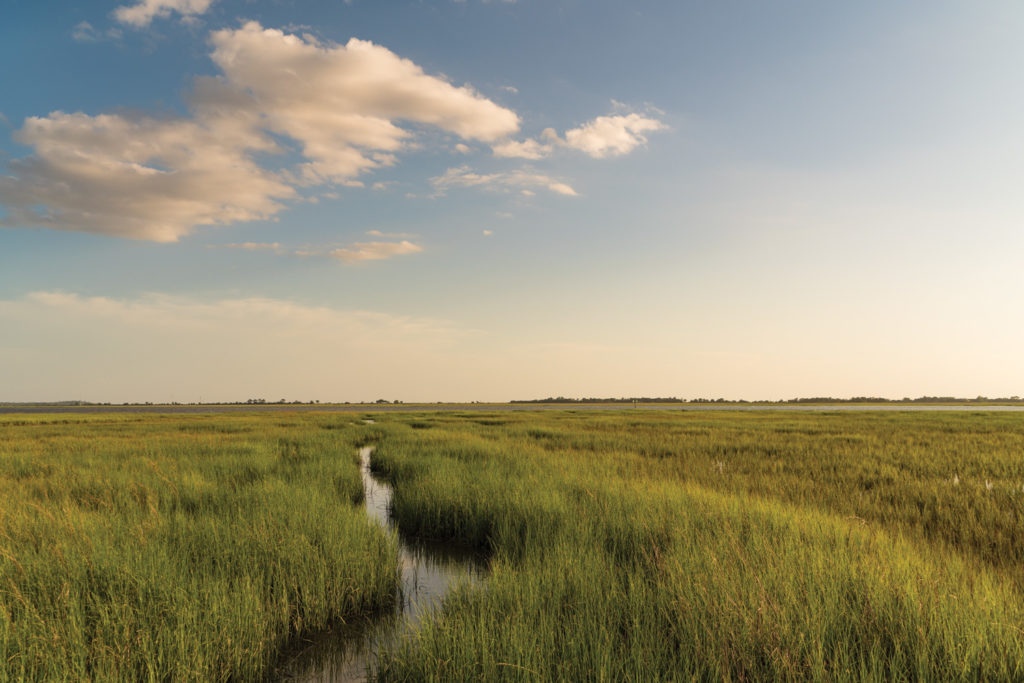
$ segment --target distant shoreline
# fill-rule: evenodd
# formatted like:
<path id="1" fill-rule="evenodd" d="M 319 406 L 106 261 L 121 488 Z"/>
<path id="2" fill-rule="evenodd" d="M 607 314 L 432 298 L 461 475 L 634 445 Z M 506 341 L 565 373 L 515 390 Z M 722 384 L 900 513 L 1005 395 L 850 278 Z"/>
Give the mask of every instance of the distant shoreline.
<path id="1" fill-rule="evenodd" d="M 834 403 L 638 403 L 609 403 L 461 403 L 339 404 L 152 404 L 107 405 L 103 404 L 0 404 L 0 414 L 100 414 L 113 413 L 192 414 L 286 412 L 421 412 L 562 410 L 566 411 L 591 410 L 612 410 L 743 411 L 898 411 L 902 412 L 939 411 L 950 412 L 999 411 L 1024 412 L 1024 403 L 997 402 L 955 403 L 918 403 L 910 402 L 864 403 L 839 402 Z"/>

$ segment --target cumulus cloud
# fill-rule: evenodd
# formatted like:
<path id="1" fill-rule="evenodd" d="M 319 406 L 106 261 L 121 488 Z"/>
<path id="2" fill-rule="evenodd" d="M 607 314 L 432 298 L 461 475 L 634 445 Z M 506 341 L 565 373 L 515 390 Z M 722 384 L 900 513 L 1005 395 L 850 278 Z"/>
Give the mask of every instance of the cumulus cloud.
<path id="1" fill-rule="evenodd" d="M 330 250 L 329 255 L 346 263 L 353 263 L 361 261 L 389 259 L 395 256 L 420 252 L 424 248 L 407 240 L 403 240 L 399 242 L 358 242 L 347 247 Z"/>
<path id="2" fill-rule="evenodd" d="M 567 184 L 558 182 L 551 182 L 547 184 L 547 188 L 551 191 L 566 196 L 578 196 L 578 194 L 572 187 Z"/>
<path id="3" fill-rule="evenodd" d="M 553 145 L 549 143 L 542 143 L 532 139 L 527 139 L 521 142 L 515 141 L 510 141 L 493 145 L 492 149 L 494 156 L 501 158 L 522 158 L 531 160 L 535 160 L 550 156 L 553 150 Z"/>
<path id="4" fill-rule="evenodd" d="M 15 135 L 16 141 L 34 148 L 36 155 L 9 162 L 10 175 L 0 176 L 0 202 L 9 212 L 2 225 L 34 225 L 164 242 L 175 241 L 197 226 L 270 218 L 284 207 L 278 200 L 294 197 L 295 191 L 275 174 L 260 168 L 249 155 L 255 151 L 271 151 L 276 147 L 269 138 L 237 118 L 212 115 L 196 119 L 165 119 L 55 112 L 46 117 L 30 117 Z"/>
<path id="5" fill-rule="evenodd" d="M 139 28 L 147 26 L 156 18 L 167 18 L 173 13 L 178 13 L 184 18 L 191 18 L 206 12 L 215 0 L 142 0 L 134 5 L 120 6 L 114 10 L 113 15 L 118 22 Z"/>
<path id="6" fill-rule="evenodd" d="M 508 192 L 515 191 L 529 195 L 533 194 L 531 188 L 542 187 L 557 194 L 568 196 L 578 196 L 577 192 L 569 185 L 547 175 L 528 170 L 519 170 L 486 174 L 476 173 L 467 166 L 446 169 L 444 174 L 431 178 L 430 182 L 435 189 L 435 196 L 443 196 L 450 188 L 469 187 L 477 187 Z"/>
<path id="7" fill-rule="evenodd" d="M 297 186 L 327 183 L 362 186 L 357 174 L 396 162 L 396 155 L 414 135 L 399 123 L 428 124 L 464 138 L 492 142 L 518 130 L 518 116 L 463 86 L 457 87 L 372 42 L 353 39 L 344 45 L 324 44 L 309 36 L 291 35 L 250 22 L 238 29 L 213 32 L 213 60 L 223 71 L 222 76 L 198 78 L 190 98 L 192 116 L 166 119 L 138 116 L 54 112 L 44 117 L 28 118 L 15 139 L 35 150 L 33 155 L 8 163 L 8 173 L 0 176 L 0 203 L 8 211 L 0 226 L 30 225 L 166 242 L 175 241 L 200 226 L 271 218 L 285 207 L 282 201 L 299 199 Z M 281 152 L 270 133 L 299 142 L 305 160 L 296 168 L 273 172 L 256 163 L 253 154 Z M 198 12 L 210 4 L 149 2 L 122 9 L 139 10 L 127 17 L 160 16 L 163 10 Z"/>
<path id="8" fill-rule="evenodd" d="M 27 119 L 14 138 L 34 151 L 29 156 L 9 162 L 0 179 L 0 227 L 36 226 L 166 242 L 188 235 L 197 227 L 274 218 L 290 202 L 317 200 L 299 188 L 327 184 L 386 190 L 388 182 L 364 183 L 358 176 L 397 163 L 399 153 L 417 147 L 416 133 L 431 126 L 463 140 L 491 145 L 496 157 L 536 160 L 550 156 L 557 147 L 573 148 L 596 158 L 622 155 L 647 142 L 645 134 L 666 127 L 657 119 L 635 113 L 602 116 L 566 132 L 564 139 L 549 127 L 536 139 L 512 140 L 519 127 L 519 117 L 465 85 L 459 87 L 374 43 L 354 38 L 343 44 L 326 43 L 306 34 L 296 35 L 252 23 L 211 33 L 212 59 L 221 75 L 197 78 L 189 97 L 190 115 L 165 118 L 120 114 L 52 113 Z M 481 187 L 529 195 L 539 188 L 570 197 L 578 194 L 567 182 L 528 169 L 482 174 L 460 166 L 431 179 L 437 197 L 453 187 Z M 145 0 L 116 9 L 117 20 L 138 26 L 175 12 L 189 18 L 208 10 L 213 0 Z M 256 160 L 258 155 L 293 151 L 289 144 L 296 143 L 302 157 L 295 166 L 272 170 Z M 341 249 L 343 260 L 380 258 L 381 249 Z M 96 29 L 84 22 L 74 29 L 79 40 L 96 40 Z M 462 141 L 453 146 L 461 154 L 473 151 Z"/>
<path id="9" fill-rule="evenodd" d="M 626 115 L 600 116 L 578 128 L 565 131 L 565 145 L 583 152 L 594 158 L 601 158 L 626 154 L 637 147 L 648 143 L 644 133 L 663 130 L 666 126 L 659 120 L 633 113 Z"/>
<path id="10" fill-rule="evenodd" d="M 240 90 L 251 95 L 268 128 L 299 141 L 308 160 L 301 171 L 308 182 L 344 180 L 372 168 L 395 163 L 394 155 L 412 134 L 395 122 L 406 121 L 431 125 L 465 138 L 490 142 L 519 130 L 519 116 L 480 95 L 468 86 L 457 87 L 440 78 L 426 74 L 419 66 L 376 44 L 353 38 L 344 45 L 323 44 L 310 36 L 291 35 L 250 22 L 238 29 L 217 31 L 210 36 L 214 49 L 212 58 L 225 74 L 221 82 L 232 92 Z"/>
<path id="11" fill-rule="evenodd" d="M 644 133 L 663 130 L 667 127 L 660 120 L 634 113 L 598 117 L 577 128 L 567 130 L 563 140 L 553 128 L 547 128 L 542 132 L 541 141 L 529 138 L 522 141 L 508 140 L 492 144 L 493 156 L 507 158 L 521 158 L 535 160 L 550 156 L 558 146 L 581 151 L 596 159 L 627 154 L 637 147 L 648 143 Z M 613 100 L 613 105 L 619 108 L 625 106 Z"/>

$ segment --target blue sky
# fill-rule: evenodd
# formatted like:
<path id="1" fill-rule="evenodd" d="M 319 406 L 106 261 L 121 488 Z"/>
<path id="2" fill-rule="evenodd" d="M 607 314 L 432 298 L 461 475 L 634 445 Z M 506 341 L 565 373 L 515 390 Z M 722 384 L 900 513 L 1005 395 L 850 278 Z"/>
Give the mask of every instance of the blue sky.
<path id="1" fill-rule="evenodd" d="M 0 31 L 0 108 L 0 400 L 243 400 L 250 397 L 334 400 L 499 400 L 545 396 L 673 395 L 759 399 L 815 395 L 1014 395 L 1024 393 L 1022 297 L 1024 96 L 1018 82 L 1024 12 L 1016 3 L 747 3 L 440 0 L 436 2 L 170 0 L 52 3 L 10 1 Z"/>

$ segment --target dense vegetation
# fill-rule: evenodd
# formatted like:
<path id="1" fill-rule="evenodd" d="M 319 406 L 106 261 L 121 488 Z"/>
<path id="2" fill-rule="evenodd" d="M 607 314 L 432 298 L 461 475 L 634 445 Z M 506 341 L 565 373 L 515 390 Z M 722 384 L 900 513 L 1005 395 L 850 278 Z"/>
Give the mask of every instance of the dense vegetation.
<path id="1" fill-rule="evenodd" d="M 196 416 L 122 415 L 0 418 L 0 679 L 260 679 L 297 637 L 393 601 L 397 577 L 394 541 L 364 519 L 355 447 L 374 443 L 374 467 L 395 485 L 394 513 L 403 531 L 479 548 L 490 556 L 491 575 L 484 585 L 454 592 L 434 619 L 381 655 L 380 678 L 387 680 L 978 680 L 1024 680 L 1024 415 L 1015 413 L 566 411 L 379 414 L 374 425 L 326 413 Z"/>
<path id="2" fill-rule="evenodd" d="M 346 428 L 337 417 L 305 417 L 300 421 L 279 414 L 256 417 L 84 416 L 0 418 L 0 680 L 248 680 L 261 678 L 297 637 L 394 600 L 397 558 L 393 542 L 358 507 L 362 492 L 355 450 L 360 430 Z"/>
<path id="3" fill-rule="evenodd" d="M 414 533 L 454 538 L 489 549 L 494 572 L 487 588 L 449 597 L 444 614 L 413 639 L 385 654 L 381 674 L 388 679 L 795 680 L 1020 680 L 1024 675 L 1024 525 L 1024 422 L 1019 414 L 905 414 L 681 413 L 643 412 L 380 417 L 376 465 L 396 482 L 395 512 L 400 526 Z"/>

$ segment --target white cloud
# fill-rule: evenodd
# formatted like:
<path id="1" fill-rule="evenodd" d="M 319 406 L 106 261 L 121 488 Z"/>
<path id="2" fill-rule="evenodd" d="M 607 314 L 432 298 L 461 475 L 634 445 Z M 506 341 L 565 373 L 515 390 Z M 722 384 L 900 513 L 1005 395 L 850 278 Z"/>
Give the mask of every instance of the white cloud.
<path id="1" fill-rule="evenodd" d="M 578 197 L 577 192 L 563 182 L 548 182 L 548 189 L 559 195 L 564 195 L 567 197 Z"/>
<path id="2" fill-rule="evenodd" d="M 190 19 L 207 11 L 215 0 L 142 0 L 134 5 L 120 6 L 114 10 L 113 15 L 118 22 L 139 28 L 147 26 L 156 18 L 167 18 L 174 12 L 180 14 L 183 19 Z"/>
<path id="3" fill-rule="evenodd" d="M 578 128 L 565 131 L 565 145 L 583 152 L 594 158 L 601 158 L 626 154 L 641 145 L 646 144 L 647 140 L 643 133 L 662 130 L 666 128 L 663 123 L 655 119 L 633 113 L 626 115 L 600 116 Z"/>
<path id="4" fill-rule="evenodd" d="M 249 22 L 239 28 L 212 32 L 212 58 L 223 75 L 197 78 L 190 98 L 191 116 L 174 118 L 57 112 L 27 119 L 14 138 L 34 150 L 32 155 L 7 163 L 7 173 L 0 176 L 0 204 L 6 209 L 0 227 L 36 226 L 166 242 L 176 241 L 201 226 L 270 219 L 285 208 L 284 201 L 317 201 L 300 197 L 296 186 L 325 184 L 364 187 L 360 174 L 397 163 L 399 153 L 417 146 L 410 124 L 432 126 L 467 140 L 491 144 L 496 157 L 535 159 L 547 157 L 559 146 L 576 149 L 596 158 L 625 154 L 646 142 L 645 133 L 666 128 L 659 120 L 634 113 L 599 117 L 566 133 L 564 141 L 553 129 L 545 129 L 538 139 L 510 140 L 519 127 L 519 117 L 466 86 L 455 86 L 381 46 L 354 38 L 343 45 L 322 42 L 307 34 L 294 35 Z M 530 169 L 480 174 L 461 166 L 431 179 L 437 197 L 452 187 L 482 187 L 531 195 L 537 187 L 566 196 L 578 195 L 569 184 Z M 188 18 L 208 10 L 213 0 L 146 0 L 116 9 L 118 20 L 138 26 L 174 12 Z M 255 161 L 254 154 L 281 152 L 277 139 L 297 141 L 304 159 L 295 167 L 273 172 Z M 85 21 L 74 29 L 78 40 L 94 40 L 99 34 Z M 472 148 L 459 141 L 454 150 L 468 154 Z M 376 191 L 387 188 L 387 181 L 370 184 Z M 346 252 L 345 259 L 372 258 Z"/>
<path id="5" fill-rule="evenodd" d="M 372 168 L 395 163 L 394 155 L 412 135 L 395 121 L 407 121 L 435 126 L 465 138 L 489 142 L 516 132 L 520 123 L 516 114 L 483 97 L 467 86 L 456 87 L 438 77 L 427 75 L 419 66 L 374 43 L 353 38 L 344 45 L 323 44 L 310 36 L 291 35 L 250 22 L 238 29 L 217 31 L 210 36 L 214 46 L 213 59 L 226 75 L 222 83 L 231 91 L 239 90 L 249 93 L 268 128 L 299 141 L 309 162 L 301 169 L 308 182 L 336 181 L 350 178 Z"/>
<path id="6" fill-rule="evenodd" d="M 299 199 L 294 186 L 328 182 L 351 186 L 364 185 L 354 176 L 371 169 L 396 163 L 396 153 L 409 144 L 412 134 L 396 122 L 428 124 L 465 138 L 488 142 L 508 136 L 518 128 L 518 115 L 480 96 L 468 86 L 456 87 L 382 47 L 353 38 L 345 45 L 324 44 L 309 36 L 289 35 L 251 22 L 237 29 L 212 33 L 213 61 L 223 70 L 223 76 L 198 78 L 191 96 L 192 117 L 162 119 L 137 116 L 54 112 L 47 116 L 29 118 L 15 138 L 35 150 L 33 155 L 8 163 L 8 174 L 0 176 L 0 203 L 8 211 L 0 226 L 37 226 L 167 242 L 174 241 L 201 226 L 271 218 L 284 208 L 282 200 Z M 268 131 L 299 142 L 306 160 L 297 168 L 273 173 L 255 162 L 253 153 L 280 151 Z M 201 11 L 209 2 L 147 3 L 126 8 L 159 16 L 163 10 Z"/>
<path id="7" fill-rule="evenodd" d="M 553 145 L 541 143 L 533 139 L 528 139 L 521 142 L 515 141 L 510 141 L 492 146 L 493 155 L 500 158 L 522 158 L 531 160 L 535 160 L 550 156 L 553 150 Z"/>
<path id="8" fill-rule="evenodd" d="M 361 242 L 353 244 L 347 247 L 330 250 L 329 255 L 346 263 L 352 263 L 369 260 L 379 260 L 391 258 L 395 256 L 420 252 L 424 248 L 406 240 L 399 242 Z"/>
<path id="9" fill-rule="evenodd" d="M 660 120 L 634 113 L 598 117 L 576 128 L 567 131 L 563 140 L 553 128 L 546 128 L 541 135 L 541 140 L 529 138 L 522 141 L 508 140 L 492 144 L 493 155 L 500 158 L 521 158 L 535 160 L 548 157 L 559 147 L 574 149 L 595 158 L 600 158 L 623 155 L 648 142 L 644 133 L 662 130 L 667 128 Z M 614 109 L 620 110 L 626 106 L 612 99 Z"/>
<path id="10" fill-rule="evenodd" d="M 238 118 L 213 114 L 195 119 L 129 118 L 125 116 L 53 113 L 46 117 L 30 117 L 14 137 L 21 143 L 33 147 L 36 155 L 8 163 L 13 175 L 0 176 L 0 203 L 10 212 L 3 225 L 32 225 L 165 242 L 175 241 L 197 226 L 270 218 L 284 207 L 278 200 L 293 197 L 296 192 L 276 175 L 259 167 L 250 157 L 250 151 L 273 151 L 273 142 Z"/>
<path id="11" fill-rule="evenodd" d="M 490 236 L 494 234 L 494 231 L 490 229 L 484 229 L 481 233 L 485 236 Z"/>
<path id="12" fill-rule="evenodd" d="M 579 196 L 571 186 L 549 176 L 528 170 L 519 170 L 486 174 L 480 174 L 473 171 L 467 166 L 447 169 L 445 173 L 430 180 L 435 189 L 435 196 L 443 196 L 450 188 L 465 187 L 477 187 L 508 192 L 515 191 L 529 195 L 534 194 L 531 188 L 542 187 L 554 193 L 569 196 Z"/>

